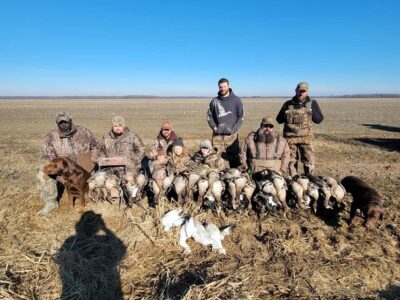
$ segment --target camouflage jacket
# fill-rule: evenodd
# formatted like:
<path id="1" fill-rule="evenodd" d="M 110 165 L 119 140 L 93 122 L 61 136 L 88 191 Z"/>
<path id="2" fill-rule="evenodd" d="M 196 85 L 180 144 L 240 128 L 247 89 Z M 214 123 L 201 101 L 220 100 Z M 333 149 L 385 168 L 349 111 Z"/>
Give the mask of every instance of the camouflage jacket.
<path id="1" fill-rule="evenodd" d="M 111 130 L 107 133 L 104 136 L 97 146 L 95 158 L 110 157 L 127 157 L 128 161 L 127 170 L 128 171 L 136 170 L 140 164 L 144 156 L 145 152 L 145 148 L 141 139 L 132 131 L 131 132 L 127 126 L 121 136 L 116 136 Z"/>
<path id="2" fill-rule="evenodd" d="M 171 135 L 169 140 L 167 140 L 162 136 L 160 132 L 155 140 L 153 140 L 147 152 L 147 156 L 152 162 L 154 169 L 157 169 L 165 167 L 168 162 L 168 151 L 169 151 L 173 141 L 176 137 L 176 134 L 172 130 Z"/>
<path id="3" fill-rule="evenodd" d="M 78 155 L 92 151 L 96 146 L 96 140 L 94 136 L 90 130 L 86 128 L 78 126 L 73 126 L 71 134 L 66 135 L 58 129 L 52 130 L 45 138 L 42 145 L 42 158 L 48 161 L 56 157 L 63 156 L 69 157 L 71 159 L 76 162 Z"/>
<path id="4" fill-rule="evenodd" d="M 215 152 L 208 154 L 210 155 L 205 156 L 204 157 L 200 150 L 193 155 L 192 159 L 196 165 L 197 169 L 201 169 L 200 174 L 203 169 L 216 170 L 218 171 L 223 169 L 225 166 L 224 160 L 216 153 Z"/>
<path id="5" fill-rule="evenodd" d="M 179 156 L 172 152 L 169 153 L 169 159 L 167 168 L 169 172 L 173 172 L 175 174 L 179 174 L 189 172 L 192 170 L 194 161 L 192 161 L 190 156 L 186 150 L 185 148 L 183 152 L 180 156 Z"/>
<path id="6" fill-rule="evenodd" d="M 251 162 L 254 160 L 280 160 L 280 168 L 275 171 L 287 172 L 290 159 L 290 150 L 289 146 L 287 142 L 283 137 L 276 134 L 273 142 L 269 144 L 259 141 L 255 139 L 256 133 L 252 131 L 247 137 L 242 145 L 240 158 L 241 160 L 241 165 L 248 167 L 249 166 L 253 167 Z M 278 139 L 279 141 L 277 146 Z"/>

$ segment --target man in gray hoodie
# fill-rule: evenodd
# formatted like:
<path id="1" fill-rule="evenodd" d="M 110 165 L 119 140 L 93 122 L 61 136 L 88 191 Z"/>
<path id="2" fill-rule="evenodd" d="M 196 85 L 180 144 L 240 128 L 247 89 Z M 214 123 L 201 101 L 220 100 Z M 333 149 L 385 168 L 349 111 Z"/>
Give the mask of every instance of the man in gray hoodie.
<path id="1" fill-rule="evenodd" d="M 213 132 L 212 139 L 213 146 L 217 149 L 218 154 L 229 163 L 229 167 L 233 168 L 240 166 L 240 149 L 238 135 L 239 129 L 243 122 L 244 118 L 243 104 L 240 98 L 234 94 L 232 90 L 229 86 L 229 81 L 223 78 L 218 81 L 219 91 L 218 96 L 212 99 L 210 103 L 207 118 L 208 123 Z"/>

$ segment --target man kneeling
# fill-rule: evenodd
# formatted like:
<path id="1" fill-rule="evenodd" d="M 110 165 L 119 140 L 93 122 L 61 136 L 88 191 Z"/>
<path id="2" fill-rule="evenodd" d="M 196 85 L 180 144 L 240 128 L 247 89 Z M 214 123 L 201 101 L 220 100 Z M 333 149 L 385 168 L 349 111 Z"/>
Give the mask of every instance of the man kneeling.
<path id="1" fill-rule="evenodd" d="M 250 168 L 252 174 L 268 169 L 272 169 L 282 175 L 286 175 L 290 158 L 290 149 L 285 139 L 278 134 L 275 134 L 274 129 L 274 122 L 273 118 L 268 116 L 262 119 L 259 129 L 255 132 L 250 132 L 241 148 L 241 165 L 240 169 L 243 171 Z"/>
<path id="2" fill-rule="evenodd" d="M 121 199 L 122 194 L 121 185 L 125 185 L 128 191 L 129 203 L 132 201 L 132 193 L 136 194 L 144 186 L 146 179 L 144 175 L 140 173 L 142 160 L 144 156 L 145 149 L 142 141 L 136 133 L 128 128 L 123 117 L 119 116 L 115 116 L 112 120 L 112 128 L 107 132 L 99 143 L 96 148 L 94 157 L 100 167 L 104 167 L 91 178 L 89 183 L 90 189 L 97 188 L 101 190 L 104 185 L 107 192 L 106 200 L 110 200 Z M 129 191 L 134 188 L 136 191 Z M 140 199 L 140 191 L 138 197 Z"/>

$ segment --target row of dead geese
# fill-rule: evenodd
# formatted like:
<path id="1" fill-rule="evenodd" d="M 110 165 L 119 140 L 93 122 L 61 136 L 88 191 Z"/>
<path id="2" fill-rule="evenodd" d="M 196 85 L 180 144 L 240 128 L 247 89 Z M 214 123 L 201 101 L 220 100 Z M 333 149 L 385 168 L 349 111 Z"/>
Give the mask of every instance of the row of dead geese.
<path id="1" fill-rule="evenodd" d="M 292 207 L 296 206 L 302 209 L 312 208 L 315 213 L 318 205 L 325 209 L 331 209 L 334 203 L 341 203 L 346 193 L 345 188 L 332 177 L 324 176 L 303 175 L 285 178 L 270 169 L 254 174 L 253 179 L 246 173 L 241 173 L 238 169 L 233 168 L 220 171 L 212 171 L 205 174 L 190 173 L 181 175 L 167 174 L 158 180 L 150 179 L 142 172 L 136 176 L 127 175 L 120 179 L 115 175 L 109 174 L 105 171 L 98 172 L 89 179 L 89 197 L 95 201 L 104 200 L 109 202 L 126 201 L 128 205 L 139 203 L 144 192 L 151 198 L 154 206 L 166 196 L 175 200 L 181 205 L 194 199 L 197 206 L 210 209 L 219 214 L 229 209 L 253 209 L 259 213 L 280 209 L 285 213 Z"/>

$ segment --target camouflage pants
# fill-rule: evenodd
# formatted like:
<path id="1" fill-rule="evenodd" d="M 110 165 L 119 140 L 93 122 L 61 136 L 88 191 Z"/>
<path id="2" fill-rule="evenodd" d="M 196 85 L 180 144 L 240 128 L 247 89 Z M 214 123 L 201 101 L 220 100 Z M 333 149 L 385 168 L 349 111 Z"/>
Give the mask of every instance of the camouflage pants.
<path id="1" fill-rule="evenodd" d="M 315 162 L 314 152 L 314 148 L 312 144 L 300 144 L 292 143 L 294 144 L 289 143 L 290 151 L 289 173 L 292 177 L 298 174 L 298 164 L 300 160 L 303 164 L 305 174 L 312 174 L 314 170 Z"/>
<path id="2" fill-rule="evenodd" d="M 215 148 L 217 148 L 217 154 L 222 157 L 225 161 L 229 163 L 229 168 L 235 168 L 240 166 L 240 147 L 239 143 L 238 134 L 237 133 L 230 135 L 212 135 L 212 143 Z"/>

